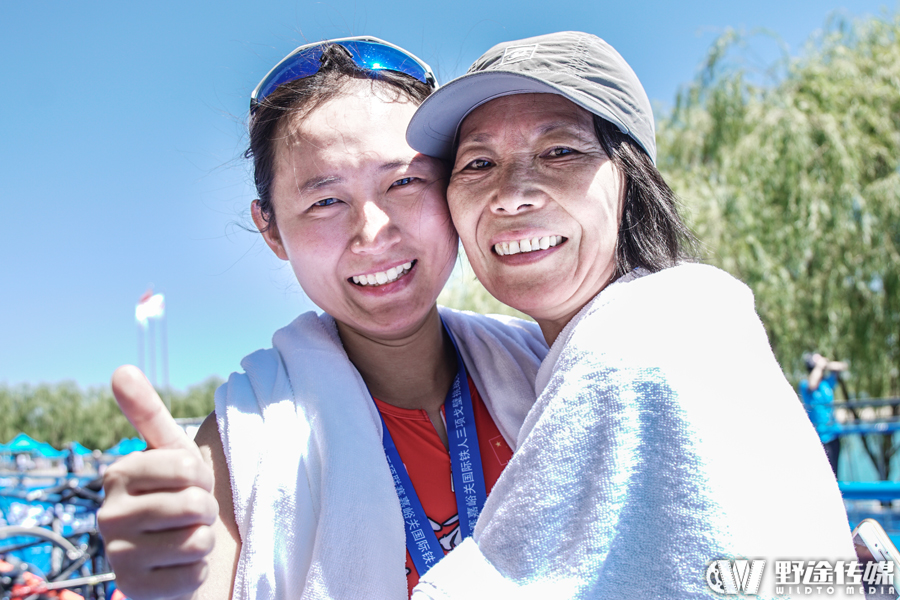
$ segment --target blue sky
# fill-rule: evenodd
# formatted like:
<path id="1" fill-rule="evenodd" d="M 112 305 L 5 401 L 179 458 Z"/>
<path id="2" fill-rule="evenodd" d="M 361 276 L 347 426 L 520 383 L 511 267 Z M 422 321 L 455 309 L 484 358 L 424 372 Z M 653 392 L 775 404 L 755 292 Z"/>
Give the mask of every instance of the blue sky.
<path id="1" fill-rule="evenodd" d="M 485 49 L 498 42 L 565 29 L 589 30 L 610 42 L 632 65 L 652 98 L 661 107 L 672 104 L 677 88 L 692 79 L 711 42 L 728 27 L 747 30 L 765 28 L 779 34 L 794 55 L 833 12 L 848 17 L 880 13 L 883 2 L 863 0 L 620 2 L 593 1 L 549 2 L 499 0 L 470 3 L 355 0 L 218 2 L 6 1 L 0 1 L 0 175 L 0 202 L 5 226 L 0 239 L 0 385 L 73 380 L 82 386 L 105 385 L 115 366 L 138 359 L 134 304 L 150 285 L 167 296 L 170 383 L 180 390 L 211 375 L 227 376 L 247 353 L 270 344 L 271 333 L 311 307 L 289 271 L 253 233 L 242 230 L 253 195 L 247 162 L 242 159 L 249 92 L 274 63 L 299 44 L 337 36 L 372 34 L 413 51 L 434 68 L 442 82 L 462 73 Z M 775 44 L 758 37 L 754 47 L 763 61 L 776 55 Z"/>

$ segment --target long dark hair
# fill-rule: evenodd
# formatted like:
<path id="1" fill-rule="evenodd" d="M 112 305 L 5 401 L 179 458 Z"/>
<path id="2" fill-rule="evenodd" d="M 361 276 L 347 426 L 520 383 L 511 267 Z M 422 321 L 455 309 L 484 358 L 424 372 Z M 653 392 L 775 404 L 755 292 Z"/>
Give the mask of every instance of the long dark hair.
<path id="1" fill-rule="evenodd" d="M 626 178 L 626 191 L 618 235 L 616 253 L 616 278 L 639 266 L 653 273 L 681 262 L 697 260 L 698 242 L 679 215 L 677 198 L 644 150 L 628 135 L 620 131 L 618 127 L 594 114 L 594 123 L 597 136 L 606 154 Z"/>
<path id="2" fill-rule="evenodd" d="M 373 86 L 381 86 L 384 90 L 396 93 L 398 99 L 410 100 L 419 105 L 433 91 L 431 87 L 406 74 L 392 71 L 374 71 L 362 68 L 355 64 L 347 50 L 338 44 L 332 44 L 323 49 L 320 69 L 315 75 L 283 84 L 261 101 L 257 106 L 249 122 L 249 147 L 245 153 L 245 157 L 254 161 L 254 180 L 259 200 L 259 209 L 266 223 L 270 225 L 276 221 L 271 196 L 271 188 L 274 174 L 276 142 L 284 137 L 284 127 L 290 120 L 294 123 L 301 121 L 318 107 L 341 94 L 352 80 L 370 80 Z"/>

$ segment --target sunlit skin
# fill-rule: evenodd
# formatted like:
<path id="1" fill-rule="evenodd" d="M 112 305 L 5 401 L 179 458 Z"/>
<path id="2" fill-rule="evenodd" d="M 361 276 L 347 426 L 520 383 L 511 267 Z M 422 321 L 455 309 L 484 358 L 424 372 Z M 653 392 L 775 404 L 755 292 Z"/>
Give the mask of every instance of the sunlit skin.
<path id="1" fill-rule="evenodd" d="M 253 217 L 275 255 L 289 262 L 301 286 L 312 300 L 337 320 L 342 337 L 361 335 L 386 341 L 404 339 L 420 328 L 452 270 L 458 241 L 453 230 L 444 195 L 447 174 L 441 162 L 414 152 L 405 141 L 405 127 L 417 107 L 410 101 L 397 100 L 392 92 L 373 94 L 370 82 L 362 82 L 313 111 L 307 118 L 288 127 L 277 151 L 272 194 L 276 225 L 267 229 L 255 203 Z M 413 262 L 413 269 L 392 283 L 379 286 L 359 286 L 351 278 L 381 272 Z"/>
<path id="2" fill-rule="evenodd" d="M 614 278 L 616 242 L 624 195 L 624 177 L 605 153 L 595 133 L 592 114 L 557 94 L 521 94 L 497 98 L 473 110 L 460 126 L 460 141 L 447 194 L 454 223 L 477 277 L 497 299 L 535 318 L 551 345 L 571 318 Z M 494 247 L 497 243 L 556 235 L 564 238 L 561 244 L 534 252 L 500 256 Z"/>

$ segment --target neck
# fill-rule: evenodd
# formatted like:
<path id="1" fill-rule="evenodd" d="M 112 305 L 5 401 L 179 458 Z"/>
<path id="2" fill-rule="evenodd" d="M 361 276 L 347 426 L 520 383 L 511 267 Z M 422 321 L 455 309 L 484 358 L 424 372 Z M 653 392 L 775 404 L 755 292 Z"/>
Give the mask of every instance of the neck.
<path id="1" fill-rule="evenodd" d="M 559 335 L 571 318 L 559 321 L 553 320 L 544 320 L 536 319 L 548 346 L 552 346 Z"/>
<path id="2" fill-rule="evenodd" d="M 542 315 L 529 314 L 537 322 L 548 345 L 552 346 L 562 331 L 575 316 L 588 304 L 607 287 L 621 276 L 614 272 L 606 282 L 594 293 L 584 301 L 579 303 L 573 307 L 559 311 L 561 313 L 552 317 L 546 317 Z"/>
<path id="3" fill-rule="evenodd" d="M 586 302 L 564 312 L 560 311 L 552 316 L 553 317 L 535 314 L 528 315 L 534 319 L 540 328 L 548 346 L 552 346 L 563 330 L 568 324 L 587 304 Z"/>
<path id="4" fill-rule="evenodd" d="M 373 396 L 382 401 L 397 407 L 410 409 L 439 410 L 452 383 L 457 367 L 452 343 L 445 333 L 435 304 L 421 323 L 407 334 L 399 338 L 384 338 L 358 331 L 338 322 L 338 331 L 349 358 L 361 375 Z"/>

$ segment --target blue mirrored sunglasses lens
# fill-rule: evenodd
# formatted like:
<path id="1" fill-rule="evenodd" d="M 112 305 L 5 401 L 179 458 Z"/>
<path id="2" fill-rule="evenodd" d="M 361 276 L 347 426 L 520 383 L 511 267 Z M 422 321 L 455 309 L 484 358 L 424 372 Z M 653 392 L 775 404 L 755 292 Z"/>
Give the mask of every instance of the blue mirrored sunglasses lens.
<path id="1" fill-rule="evenodd" d="M 269 75 L 266 81 L 260 88 L 257 99 L 262 100 L 278 87 L 284 83 L 312 76 L 320 69 L 321 64 L 320 59 L 322 55 L 321 45 L 300 52 L 284 62 L 279 69 Z"/>
<path id="2" fill-rule="evenodd" d="M 424 83 L 429 83 L 425 69 L 417 62 L 407 54 L 394 48 L 375 43 L 359 41 L 361 42 L 346 42 L 340 44 L 350 50 L 356 63 L 362 67 L 373 70 L 390 70 L 404 73 L 413 77 Z"/>
<path id="3" fill-rule="evenodd" d="M 350 52 L 355 63 L 362 68 L 372 70 L 387 70 L 401 72 L 411 76 L 424 83 L 431 84 L 424 68 L 407 54 L 394 48 L 374 42 L 358 41 L 350 41 L 338 43 Z M 262 85 L 258 94 L 257 101 L 261 101 L 279 86 L 285 83 L 312 76 L 320 69 L 322 52 L 321 46 L 316 46 L 300 52 L 284 62 L 281 67 L 271 74 Z"/>

